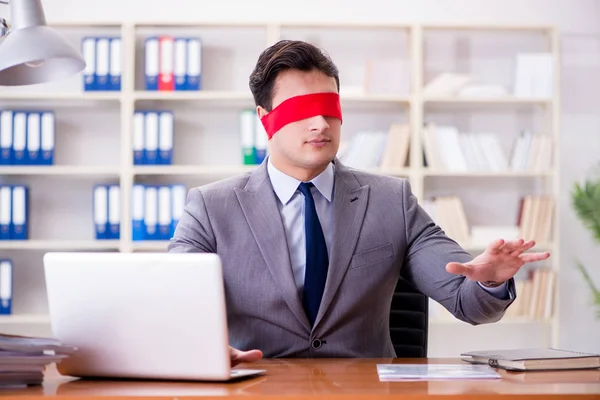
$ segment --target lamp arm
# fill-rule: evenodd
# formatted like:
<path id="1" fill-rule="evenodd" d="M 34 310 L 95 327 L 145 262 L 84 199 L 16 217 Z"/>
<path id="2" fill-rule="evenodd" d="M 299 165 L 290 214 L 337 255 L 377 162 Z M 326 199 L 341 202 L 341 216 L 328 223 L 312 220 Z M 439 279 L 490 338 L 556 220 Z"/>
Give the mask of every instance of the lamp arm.
<path id="1" fill-rule="evenodd" d="M 8 35 L 9 31 L 9 25 L 5 18 L 0 17 L 0 39 Z M 0 4 L 4 4 L 9 5 L 9 0 L 0 0 Z"/>

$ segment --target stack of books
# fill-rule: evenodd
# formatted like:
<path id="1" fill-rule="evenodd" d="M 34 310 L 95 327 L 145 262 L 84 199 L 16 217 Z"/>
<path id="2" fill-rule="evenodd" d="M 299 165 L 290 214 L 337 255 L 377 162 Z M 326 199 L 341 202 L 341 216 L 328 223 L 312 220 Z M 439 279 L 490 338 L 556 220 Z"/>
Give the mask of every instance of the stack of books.
<path id="1" fill-rule="evenodd" d="M 59 363 L 75 351 L 76 347 L 66 346 L 54 339 L 6 335 L 0 335 L 0 388 L 19 388 L 26 387 L 30 385 L 40 385 L 43 381 L 45 369 L 49 365 L 55 363 Z"/>

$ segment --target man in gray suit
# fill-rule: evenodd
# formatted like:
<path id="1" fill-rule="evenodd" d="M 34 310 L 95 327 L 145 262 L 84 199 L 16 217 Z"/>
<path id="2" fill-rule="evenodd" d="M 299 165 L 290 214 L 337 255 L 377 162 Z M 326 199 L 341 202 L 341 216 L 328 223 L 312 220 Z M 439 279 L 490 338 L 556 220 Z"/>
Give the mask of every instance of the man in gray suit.
<path id="1" fill-rule="evenodd" d="M 418 290 L 441 304 L 460 320 L 474 325 L 498 321 L 516 297 L 513 276 L 526 263 L 546 259 L 549 253 L 523 253 L 534 246 L 533 241 L 493 241 L 482 254 L 474 258 L 446 235 L 420 207 L 408 180 L 364 172 L 346 167 L 337 158 L 342 120 L 338 94 L 340 87 L 337 68 L 331 60 L 316 47 L 302 41 L 280 41 L 262 52 L 250 77 L 250 85 L 260 117 L 269 138 L 270 156 L 255 170 L 245 175 L 224 180 L 190 190 L 185 210 L 169 246 L 169 252 L 210 252 L 219 254 L 223 262 L 232 363 L 255 361 L 261 357 L 392 357 L 396 355 L 389 335 L 389 315 L 391 299 L 400 273 Z"/>

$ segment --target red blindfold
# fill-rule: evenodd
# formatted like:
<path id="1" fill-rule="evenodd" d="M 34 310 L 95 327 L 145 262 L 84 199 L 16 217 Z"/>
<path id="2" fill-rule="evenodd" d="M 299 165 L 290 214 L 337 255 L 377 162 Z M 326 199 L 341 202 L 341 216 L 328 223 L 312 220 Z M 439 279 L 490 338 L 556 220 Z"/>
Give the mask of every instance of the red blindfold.
<path id="1" fill-rule="evenodd" d="M 270 140 L 276 132 L 289 123 L 312 117 L 319 115 L 326 117 L 332 117 L 342 120 L 342 115 L 339 94 L 327 91 L 327 93 L 318 93 L 296 96 L 285 100 L 270 112 L 260 119 L 267 133 Z"/>

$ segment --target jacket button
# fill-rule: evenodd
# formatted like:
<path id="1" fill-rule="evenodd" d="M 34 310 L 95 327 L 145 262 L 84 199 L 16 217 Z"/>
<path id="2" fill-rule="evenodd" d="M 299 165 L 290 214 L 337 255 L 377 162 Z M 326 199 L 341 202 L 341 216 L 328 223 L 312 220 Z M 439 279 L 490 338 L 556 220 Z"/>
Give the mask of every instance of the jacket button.
<path id="1" fill-rule="evenodd" d="M 323 342 L 319 339 L 314 339 L 312 343 L 312 347 L 315 349 L 319 349 L 322 346 Z"/>

